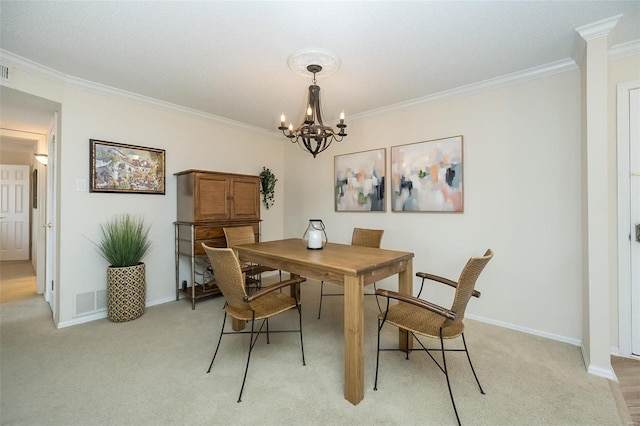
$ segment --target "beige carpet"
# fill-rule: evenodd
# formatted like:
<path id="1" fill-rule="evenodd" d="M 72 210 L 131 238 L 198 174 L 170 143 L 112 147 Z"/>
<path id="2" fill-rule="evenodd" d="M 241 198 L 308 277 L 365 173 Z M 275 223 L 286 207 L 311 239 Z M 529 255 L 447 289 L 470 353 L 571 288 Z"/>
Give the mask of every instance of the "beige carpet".
<path id="1" fill-rule="evenodd" d="M 247 337 L 226 336 L 211 374 L 205 374 L 212 355 L 223 314 L 221 297 L 198 302 L 193 312 L 189 302 L 182 300 L 148 308 L 143 317 L 127 323 L 117 324 L 102 320 L 58 330 L 52 324 L 50 310 L 41 296 L 3 298 L 0 315 L 0 423 L 6 425 L 197 425 L 201 424 L 266 425 L 294 424 L 299 425 L 455 425 L 444 376 L 424 353 L 414 353 L 408 362 L 399 352 L 382 352 L 378 391 L 372 391 L 375 369 L 376 304 L 373 297 L 366 297 L 365 399 L 355 407 L 343 399 L 342 298 L 326 299 L 321 320 L 316 320 L 319 283 L 310 279 L 302 288 L 306 366 L 302 367 L 297 334 L 272 334 L 270 346 L 262 339 L 255 347 L 242 404 L 236 403 L 246 359 Z M 577 347 L 473 321 L 467 320 L 467 339 L 476 370 L 487 395 L 480 395 L 463 352 L 448 357 L 454 391 L 462 425 L 622 425 L 608 381 L 587 374 Z M 291 312 L 271 324 L 272 328 L 294 324 L 297 316 Z M 383 334 L 387 346 L 397 341 L 397 330 L 389 326 Z M 6 295 L 13 282 L 3 279 L 1 289 Z"/>

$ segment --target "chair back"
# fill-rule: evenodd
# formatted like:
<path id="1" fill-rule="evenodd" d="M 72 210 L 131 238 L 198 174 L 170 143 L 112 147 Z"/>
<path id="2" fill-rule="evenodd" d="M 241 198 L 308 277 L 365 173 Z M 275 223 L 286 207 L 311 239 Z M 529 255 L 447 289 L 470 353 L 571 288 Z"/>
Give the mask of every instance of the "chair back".
<path id="1" fill-rule="evenodd" d="M 351 245 L 359 246 L 376 248 L 380 248 L 382 236 L 383 236 L 384 230 L 371 229 L 359 228 L 354 228 L 352 238 Z"/>
<path id="2" fill-rule="evenodd" d="M 223 232 L 224 232 L 228 248 L 233 248 L 238 245 L 255 243 L 255 237 L 254 230 L 252 226 L 238 226 L 236 227 L 223 227 Z M 237 257 L 237 252 L 234 248 L 234 252 Z"/>
<path id="3" fill-rule="evenodd" d="M 210 247 L 202 243 L 202 245 L 209 259 L 214 272 L 216 284 L 230 306 L 242 309 L 251 309 L 250 305 L 243 298 L 247 296 L 245 288 L 243 276 L 238 259 L 232 248 L 216 248 Z"/>
<path id="4" fill-rule="evenodd" d="M 256 243 L 255 237 L 254 230 L 252 226 L 237 226 L 235 227 L 223 227 L 223 231 L 227 242 L 227 247 L 232 247 L 238 245 Z"/>
<path id="5" fill-rule="evenodd" d="M 458 323 L 463 320 L 465 311 L 467 304 L 473 293 L 476 281 L 486 265 L 493 256 L 492 250 L 488 249 L 483 256 L 477 257 L 471 257 L 463 269 L 458 280 L 455 296 L 451 310 L 456 313 L 456 320 L 451 320 L 447 319 L 444 324 L 445 327 L 454 323 Z"/>

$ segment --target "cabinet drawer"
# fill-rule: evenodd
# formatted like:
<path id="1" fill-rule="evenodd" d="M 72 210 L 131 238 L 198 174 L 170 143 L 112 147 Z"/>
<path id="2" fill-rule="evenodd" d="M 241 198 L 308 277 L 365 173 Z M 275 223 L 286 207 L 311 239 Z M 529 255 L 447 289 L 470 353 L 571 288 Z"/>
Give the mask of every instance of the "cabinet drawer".
<path id="1" fill-rule="evenodd" d="M 210 247 L 219 248 L 226 248 L 226 241 L 223 237 L 222 239 L 199 240 L 194 242 L 194 251 L 196 255 L 205 255 L 204 247 L 203 249 L 202 244 L 203 243 Z"/>
<path id="2" fill-rule="evenodd" d="M 197 226 L 195 229 L 195 240 L 205 240 L 220 238 L 224 239 L 224 232 L 222 226 L 208 227 L 210 226 Z"/>

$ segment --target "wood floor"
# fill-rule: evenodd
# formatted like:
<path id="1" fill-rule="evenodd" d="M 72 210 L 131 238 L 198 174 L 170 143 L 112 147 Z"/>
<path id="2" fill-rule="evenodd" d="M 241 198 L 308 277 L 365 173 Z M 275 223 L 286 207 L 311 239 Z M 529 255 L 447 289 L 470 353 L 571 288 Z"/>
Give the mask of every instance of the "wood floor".
<path id="1" fill-rule="evenodd" d="M 627 425 L 640 426 L 640 360 L 635 359 L 612 356 L 611 359 L 612 366 L 619 380 L 619 388 L 625 403 L 628 409 L 628 417 L 623 415 Z"/>

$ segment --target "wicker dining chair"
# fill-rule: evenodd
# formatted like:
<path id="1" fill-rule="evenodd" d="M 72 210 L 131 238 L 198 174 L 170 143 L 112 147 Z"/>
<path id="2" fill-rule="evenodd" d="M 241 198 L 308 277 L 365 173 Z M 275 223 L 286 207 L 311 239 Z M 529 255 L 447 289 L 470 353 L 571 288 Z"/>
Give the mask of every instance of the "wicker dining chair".
<path id="1" fill-rule="evenodd" d="M 232 248 L 235 246 L 245 244 L 251 244 L 256 242 L 253 226 L 222 227 L 224 232 L 228 248 Z M 264 272 L 277 271 L 273 268 L 251 263 L 242 263 L 242 270 L 246 276 L 247 286 L 255 285 L 255 288 L 261 288 L 262 274 Z M 282 272 L 278 270 L 280 281 L 282 280 Z M 235 253 L 237 257 L 237 251 L 234 249 Z"/>
<path id="2" fill-rule="evenodd" d="M 383 236 L 384 230 L 358 228 L 354 228 L 352 238 L 351 245 L 376 248 L 380 248 L 381 242 Z M 324 281 L 321 281 L 320 292 L 320 299 L 318 313 L 318 320 L 321 316 L 322 302 L 323 297 L 328 296 L 344 296 L 344 293 L 324 293 Z M 376 296 L 376 301 L 378 305 L 379 311 L 381 311 L 381 306 Z M 365 295 L 370 295 L 375 296 L 375 293 L 365 293 Z M 373 286 L 376 291 L 376 285 L 374 281 Z"/>
<path id="3" fill-rule="evenodd" d="M 451 388 L 446 361 L 445 353 L 449 351 L 465 352 L 481 394 L 485 393 L 481 386 L 471 361 L 464 336 L 464 326 L 463 322 L 465 310 L 470 297 L 480 297 L 480 293 L 474 289 L 476 281 L 486 265 L 493 256 L 493 252 L 490 248 L 483 256 L 470 258 L 463 269 L 457 282 L 435 275 L 422 272 L 415 273 L 420 278 L 428 280 L 439 282 L 455 288 L 455 294 L 452 307 L 447 309 L 422 299 L 393 291 L 383 290 L 376 290 L 379 296 L 387 298 L 386 310 L 379 315 L 378 321 L 377 354 L 374 390 L 377 390 L 380 350 L 403 350 L 406 354 L 406 359 L 409 359 L 409 333 L 445 375 L 451 400 L 456 418 L 460 426 L 460 421 Z M 406 349 L 380 349 L 380 335 L 383 325 L 388 322 L 407 332 Z M 440 349 L 426 348 L 421 341 L 417 338 L 416 334 L 440 340 Z M 444 339 L 451 339 L 461 336 L 464 349 L 444 349 Z M 430 351 L 440 351 L 442 358 L 442 365 L 431 355 Z M 389 306 L 390 299 L 397 299 L 400 303 Z"/>
<path id="4" fill-rule="evenodd" d="M 237 402 L 240 403 L 247 376 L 252 350 L 264 328 L 268 345 L 270 332 L 299 332 L 300 340 L 302 355 L 302 365 L 306 365 L 304 353 L 301 310 L 297 296 L 291 297 L 282 292 L 274 291 L 287 286 L 297 285 L 306 280 L 305 278 L 290 279 L 261 289 L 250 295 L 247 294 L 239 261 L 233 250 L 229 248 L 214 248 L 202 244 L 213 268 L 217 286 L 226 300 L 224 317 L 217 345 L 207 373 L 211 370 L 221 344 L 222 336 L 228 334 L 250 334 L 249 345 L 246 365 L 242 384 Z M 269 330 L 269 318 L 291 309 L 297 309 L 299 328 L 291 330 Z M 225 326 L 227 315 L 239 321 L 251 322 L 251 331 L 225 331 Z M 257 328 L 256 321 L 263 320 Z"/>

